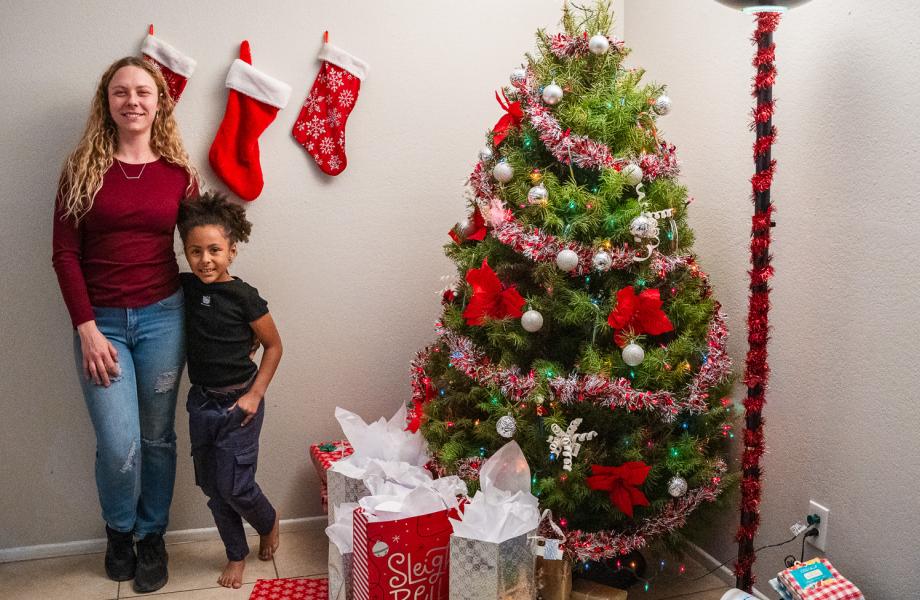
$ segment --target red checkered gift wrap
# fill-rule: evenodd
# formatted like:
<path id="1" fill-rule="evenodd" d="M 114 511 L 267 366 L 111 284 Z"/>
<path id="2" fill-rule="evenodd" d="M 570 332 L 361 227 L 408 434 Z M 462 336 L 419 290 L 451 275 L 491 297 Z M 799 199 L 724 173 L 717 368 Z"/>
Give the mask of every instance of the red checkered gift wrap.
<path id="1" fill-rule="evenodd" d="M 369 521 L 364 509 L 359 508 L 354 511 L 354 600 L 447 600 L 449 579 L 449 549 L 452 530 L 448 517 L 458 518 L 455 510 L 445 510 L 414 517 L 385 521 Z"/>
<path id="2" fill-rule="evenodd" d="M 249 600 L 328 600 L 328 590 L 327 579 L 290 578 L 292 579 L 257 580 Z"/>
<path id="3" fill-rule="evenodd" d="M 320 478 L 321 488 L 320 492 L 323 511 L 328 513 L 328 500 L 327 477 L 326 471 L 336 462 L 352 454 L 353 450 L 347 439 L 334 441 L 317 443 L 310 445 L 310 456 Z"/>
<path id="4" fill-rule="evenodd" d="M 864 596 L 856 586 L 840 574 L 826 558 L 815 558 L 802 564 L 798 564 L 779 573 L 778 578 L 787 589 L 792 596 L 798 600 L 865 600 Z"/>

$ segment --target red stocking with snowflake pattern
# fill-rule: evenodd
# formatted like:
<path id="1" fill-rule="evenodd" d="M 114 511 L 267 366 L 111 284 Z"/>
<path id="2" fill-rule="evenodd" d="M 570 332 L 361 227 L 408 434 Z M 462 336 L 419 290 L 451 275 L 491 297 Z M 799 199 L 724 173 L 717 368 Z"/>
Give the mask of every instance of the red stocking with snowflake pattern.
<path id="1" fill-rule="evenodd" d="M 345 131 L 346 123 L 357 99 L 361 83 L 368 71 L 367 63 L 331 44 L 325 43 L 318 57 L 322 62 L 321 68 L 307 97 L 292 130 L 293 136 L 307 151 L 326 174 L 336 176 L 348 166 L 345 150 Z"/>
<path id="2" fill-rule="evenodd" d="M 154 28 L 152 23 L 148 29 L 148 34 L 142 44 L 141 51 L 143 57 L 159 69 L 167 83 L 169 95 L 177 103 L 185 87 L 196 66 L 196 61 L 167 43 L 154 36 Z"/>

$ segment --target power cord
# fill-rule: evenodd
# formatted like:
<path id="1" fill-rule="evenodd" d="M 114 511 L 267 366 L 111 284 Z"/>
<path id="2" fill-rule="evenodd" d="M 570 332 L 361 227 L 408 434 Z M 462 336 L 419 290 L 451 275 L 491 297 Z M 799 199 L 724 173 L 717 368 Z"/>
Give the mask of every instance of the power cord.
<path id="1" fill-rule="evenodd" d="M 758 551 L 766 549 L 783 546 L 792 542 L 799 537 L 800 533 L 782 542 L 761 546 L 753 550 L 755 556 Z M 809 537 L 817 536 L 819 533 L 815 525 L 812 524 L 808 529 L 804 530 L 805 534 L 802 543 L 802 558 L 804 558 L 804 546 L 805 540 Z M 696 581 L 710 575 L 734 559 L 728 559 L 713 568 L 702 575 L 689 580 L 691 582 Z M 794 555 L 790 555 L 786 557 L 787 560 L 790 556 L 795 561 Z"/>

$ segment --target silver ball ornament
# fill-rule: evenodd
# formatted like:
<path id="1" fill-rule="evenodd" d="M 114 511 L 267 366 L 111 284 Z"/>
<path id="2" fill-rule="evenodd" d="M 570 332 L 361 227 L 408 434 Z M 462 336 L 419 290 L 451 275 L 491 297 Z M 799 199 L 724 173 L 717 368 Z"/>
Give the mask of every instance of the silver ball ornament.
<path id="1" fill-rule="evenodd" d="M 555 260 L 558 268 L 566 272 L 574 270 L 577 266 L 579 261 L 578 255 L 573 250 L 567 249 L 562 249 L 557 255 Z"/>
<path id="2" fill-rule="evenodd" d="M 653 105 L 653 111 L 659 115 L 666 115 L 670 112 L 672 103 L 670 98 L 666 95 L 660 95 L 655 101 Z"/>
<path id="3" fill-rule="evenodd" d="M 684 495 L 688 489 L 688 483 L 684 478 L 677 476 L 669 480 L 668 487 L 668 491 L 671 496 L 676 498 Z"/>
<path id="4" fill-rule="evenodd" d="M 635 218 L 634 218 L 630 224 L 630 231 L 635 238 L 652 238 L 656 237 L 658 228 L 656 219 L 646 214 L 642 214 Z"/>
<path id="5" fill-rule="evenodd" d="M 546 202 L 549 196 L 546 188 L 541 184 L 531 187 L 528 193 L 528 202 L 532 204 L 541 204 Z"/>
<path id="6" fill-rule="evenodd" d="M 643 362 L 645 355 L 643 348 L 639 345 L 635 343 L 631 343 L 624 347 L 621 353 L 624 362 L 629 366 L 633 367 L 637 366 Z"/>
<path id="7" fill-rule="evenodd" d="M 644 174 L 640 166 L 634 163 L 630 163 L 623 168 L 622 172 L 626 179 L 628 185 L 638 185 L 642 181 Z"/>
<path id="8" fill-rule="evenodd" d="M 494 152 L 490 147 L 486 146 L 479 150 L 479 158 L 481 162 L 490 162 L 494 157 Z"/>
<path id="9" fill-rule="evenodd" d="M 508 438 L 512 438 L 516 431 L 516 422 L 513 416 L 509 414 L 502 417 L 497 421 L 496 428 L 497 432 L 503 437 Z"/>
<path id="10" fill-rule="evenodd" d="M 552 106 L 557 104 L 563 99 L 563 90 L 559 85 L 554 82 L 544 87 L 542 94 L 542 98 L 545 103 Z"/>
<path id="11" fill-rule="evenodd" d="M 604 54 L 608 51 L 610 43 L 608 37 L 601 34 L 598 34 L 591 37 L 588 43 L 589 49 L 593 54 L 598 55 Z"/>
<path id="12" fill-rule="evenodd" d="M 594 255 L 592 259 L 592 265 L 595 270 L 600 271 L 606 271 L 610 269 L 612 265 L 612 257 L 608 252 L 601 250 Z"/>
<path id="13" fill-rule="evenodd" d="M 520 67 L 513 69 L 509 77 L 511 84 L 518 84 L 524 82 L 526 78 L 526 70 Z"/>
<path id="14" fill-rule="evenodd" d="M 528 332 L 533 333 L 538 331 L 542 328 L 544 320 L 542 315 L 539 311 L 533 310 L 528 310 L 521 316 L 521 326 Z"/>
<path id="15" fill-rule="evenodd" d="M 492 175 L 494 179 L 502 183 L 507 183 L 513 178 L 514 174 L 513 168 L 509 163 L 502 161 L 495 165 L 492 170 Z"/>
<path id="16" fill-rule="evenodd" d="M 458 223 L 458 228 L 461 234 L 464 238 L 468 236 L 473 232 L 474 224 L 472 220 L 468 216 L 462 220 Z"/>

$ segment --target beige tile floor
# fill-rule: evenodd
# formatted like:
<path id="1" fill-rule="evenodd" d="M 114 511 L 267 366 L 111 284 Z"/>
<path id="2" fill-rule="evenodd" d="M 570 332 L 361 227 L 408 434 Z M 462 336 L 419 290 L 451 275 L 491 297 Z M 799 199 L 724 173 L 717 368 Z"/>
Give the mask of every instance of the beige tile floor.
<path id="1" fill-rule="evenodd" d="M 320 523 L 310 528 L 282 533 L 280 550 L 272 562 L 259 561 L 253 552 L 248 559 L 244 579 L 245 584 L 240 590 L 229 590 L 216 585 L 216 579 L 225 559 L 222 544 L 218 541 L 192 542 L 168 544 L 170 582 L 156 593 L 142 595 L 157 600 L 247 600 L 256 580 L 280 577 L 310 577 L 325 576 L 328 545 Z M 104 575 L 102 554 L 84 555 L 0 564 L 0 600 L 111 600 L 137 597 L 129 582 L 120 583 L 109 581 Z M 647 600 L 719 600 L 728 586 L 713 574 L 694 581 L 707 570 L 700 565 L 688 559 L 685 574 L 678 577 L 663 576 L 654 578 L 649 593 L 640 588 L 631 591 L 628 597 Z M 258 538 L 250 538 L 251 548 L 258 548 Z"/>

